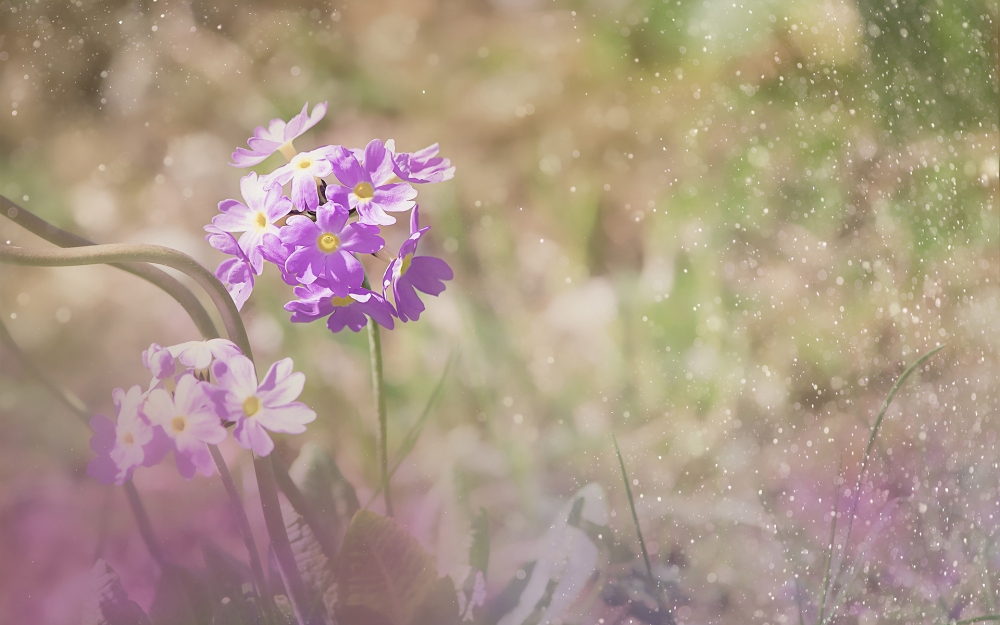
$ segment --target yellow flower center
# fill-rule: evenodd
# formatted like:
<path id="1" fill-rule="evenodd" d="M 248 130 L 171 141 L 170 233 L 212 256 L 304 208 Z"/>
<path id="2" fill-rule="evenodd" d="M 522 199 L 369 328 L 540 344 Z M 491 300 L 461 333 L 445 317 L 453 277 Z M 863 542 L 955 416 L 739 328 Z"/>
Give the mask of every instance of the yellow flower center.
<path id="1" fill-rule="evenodd" d="M 310 156 L 306 153 L 300 153 L 291 159 L 291 164 L 296 167 L 303 170 L 308 169 L 312 166 L 313 162 Z"/>
<path id="2" fill-rule="evenodd" d="M 182 433 L 186 428 L 186 418 L 183 416 L 176 416 L 171 420 L 170 425 L 172 430 L 176 433 Z"/>
<path id="3" fill-rule="evenodd" d="M 250 396 L 244 400 L 242 407 L 243 411 L 247 417 L 251 417 L 260 411 L 261 403 L 259 399 L 255 396 Z"/>
<path id="4" fill-rule="evenodd" d="M 133 434 L 130 432 L 125 432 L 122 438 L 122 442 L 127 445 L 132 445 L 135 441 Z"/>
<path id="5" fill-rule="evenodd" d="M 359 182 L 353 187 L 353 192 L 356 197 L 363 200 L 367 200 L 373 198 L 374 192 L 372 185 L 367 182 Z"/>
<path id="6" fill-rule="evenodd" d="M 349 297 L 337 297 L 335 296 L 330 298 L 330 303 L 335 307 L 344 307 L 352 304 L 356 301 Z"/>
<path id="7" fill-rule="evenodd" d="M 255 224 L 258 229 L 264 229 L 268 224 L 266 215 L 262 212 L 258 212 L 254 219 Z"/>
<path id="8" fill-rule="evenodd" d="M 337 250 L 340 244 L 340 240 L 337 235 L 330 233 L 322 233 L 317 240 L 317 245 L 320 250 L 325 253 L 331 253 Z"/>
<path id="9" fill-rule="evenodd" d="M 413 256 L 412 254 L 408 254 L 403 257 L 400 266 L 400 270 L 399 275 L 401 276 L 405 274 L 411 266 Z"/>

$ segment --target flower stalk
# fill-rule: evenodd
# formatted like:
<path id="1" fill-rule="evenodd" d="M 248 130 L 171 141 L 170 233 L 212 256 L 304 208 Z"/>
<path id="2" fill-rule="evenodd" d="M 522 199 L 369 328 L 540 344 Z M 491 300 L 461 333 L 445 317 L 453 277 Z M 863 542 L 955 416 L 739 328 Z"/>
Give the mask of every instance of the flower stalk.
<path id="1" fill-rule="evenodd" d="M 368 332 L 373 396 L 378 418 L 379 430 L 379 438 L 378 442 L 380 470 L 380 487 L 383 491 L 386 513 L 389 517 L 394 516 L 394 512 L 389 483 L 387 434 L 387 412 L 384 387 L 382 346 L 379 325 L 370 317 L 367 324 Z"/>

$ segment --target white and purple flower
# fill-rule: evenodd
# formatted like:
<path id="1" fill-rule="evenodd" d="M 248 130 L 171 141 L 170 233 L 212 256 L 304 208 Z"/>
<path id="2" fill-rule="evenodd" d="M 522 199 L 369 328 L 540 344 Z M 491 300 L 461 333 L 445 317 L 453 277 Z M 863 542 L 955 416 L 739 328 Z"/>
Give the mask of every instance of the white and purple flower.
<path id="1" fill-rule="evenodd" d="M 192 370 L 207 370 L 214 359 L 226 359 L 243 353 L 233 342 L 226 339 L 217 338 L 204 341 L 191 341 L 168 347 L 169 352 L 186 367 Z"/>
<path id="2" fill-rule="evenodd" d="M 388 212 L 401 212 L 409 210 L 415 205 L 416 190 L 407 182 L 392 182 L 396 177 L 392 153 L 380 140 L 376 139 L 368 143 L 361 158 L 342 146 L 328 148 L 329 159 L 333 167 L 333 172 L 340 184 L 327 187 L 327 198 L 357 211 L 360 223 L 379 226 L 393 224 L 396 220 Z"/>
<path id="3" fill-rule="evenodd" d="M 315 210 L 319 204 L 318 180 L 333 173 L 333 167 L 328 157 L 328 151 L 325 147 L 314 151 L 297 153 L 291 158 L 289 162 L 265 177 L 267 182 L 279 185 L 291 184 L 291 200 L 294 206 L 302 210 Z"/>
<path id="4" fill-rule="evenodd" d="M 398 318 L 402 321 L 417 320 L 425 308 L 416 291 L 436 296 L 445 290 L 444 281 L 453 279 L 453 271 L 443 259 L 430 256 L 415 256 L 419 241 L 430 227 L 419 228 L 419 209 L 415 206 L 411 215 L 411 235 L 401 246 L 397 258 L 392 260 L 386 270 L 383 279 L 383 286 L 386 292 L 392 291 Z"/>
<path id="5" fill-rule="evenodd" d="M 257 376 L 253 362 L 241 355 L 224 360 L 218 360 L 213 363 L 212 372 L 218 384 L 226 392 L 220 403 L 228 420 L 235 421 L 234 437 L 245 448 L 250 449 L 260 456 L 266 456 L 273 450 L 274 444 L 267 432 L 300 433 L 305 432 L 305 425 L 316 419 L 316 413 L 301 402 L 295 401 L 303 390 L 305 377 L 301 372 L 293 372 L 293 362 L 288 358 L 278 361 L 271 366 L 262 382 L 258 383 Z"/>
<path id="6" fill-rule="evenodd" d="M 309 285 L 296 287 L 294 291 L 299 298 L 286 304 L 285 309 L 292 312 L 291 321 L 295 323 L 311 322 L 327 316 L 327 326 L 330 331 L 336 333 L 347 327 L 357 333 L 367 324 L 367 316 L 388 329 L 393 329 L 395 311 L 390 303 L 381 295 L 370 290 L 356 287 L 350 289 L 346 296 L 340 297 L 320 281 Z"/>
<path id="7" fill-rule="evenodd" d="M 312 127 L 322 119 L 327 111 L 327 102 L 316 104 L 311 114 L 307 114 L 308 102 L 304 105 L 301 112 L 290 119 L 287 123 L 281 119 L 272 119 L 267 128 L 259 126 L 255 129 L 254 134 L 248 141 L 249 150 L 245 148 L 239 148 L 232 154 L 233 166 L 240 167 L 250 167 L 260 163 L 275 152 L 280 150 L 284 153 L 294 154 L 293 140 Z"/>
<path id="8" fill-rule="evenodd" d="M 435 143 L 414 153 L 402 153 L 394 155 L 394 172 L 401 180 L 412 183 L 433 183 L 445 181 L 454 178 L 455 168 L 448 159 L 437 157 L 439 150 L 439 145 Z"/>
<path id="9" fill-rule="evenodd" d="M 263 268 L 263 258 L 260 251 L 261 242 L 265 234 L 278 234 L 279 230 L 276 222 L 289 214 L 293 208 L 292 204 L 282 193 L 282 188 L 252 172 L 241 179 L 240 185 L 245 204 L 233 199 L 226 199 L 218 205 L 222 213 L 213 218 L 212 225 L 222 231 L 230 233 L 242 233 L 238 242 L 255 274 L 259 275 Z M 214 237 L 210 230 L 210 243 L 225 246 L 224 241 Z"/>
<path id="10" fill-rule="evenodd" d="M 250 295 L 255 284 L 255 273 L 248 257 L 232 234 L 221 230 L 213 225 L 209 224 L 204 227 L 209 234 L 205 237 L 213 247 L 233 257 L 222 261 L 216 270 L 215 275 L 227 289 L 240 311 Z M 264 259 L 268 260 L 265 251 L 266 246 L 262 243 L 258 247 Z M 264 238 L 275 235 L 265 233 Z"/>
<path id="11" fill-rule="evenodd" d="M 384 247 L 384 241 L 378 234 L 378 228 L 360 223 L 348 223 L 349 212 L 343 205 L 328 203 L 317 209 L 315 222 L 304 216 L 292 216 L 281 230 L 281 238 L 284 245 L 296 247 L 285 262 L 285 270 L 297 277 L 302 284 L 310 284 L 321 278 L 332 291 L 339 296 L 346 296 L 350 288 L 360 286 L 364 279 L 364 269 L 353 253 L 375 253 Z"/>
<path id="12" fill-rule="evenodd" d="M 96 415 L 89 421 L 94 433 L 90 441 L 91 449 L 98 454 L 87 466 L 87 473 L 103 484 L 113 484 L 120 485 L 131 478 L 135 469 L 142 465 L 150 466 L 162 458 L 162 452 L 158 453 L 153 427 L 139 413 L 139 409 L 146 397 L 137 384 L 126 391 L 120 388 L 114 390 L 112 395 L 116 410 L 116 422 L 103 415 Z"/>
<path id="13" fill-rule="evenodd" d="M 150 423 L 157 426 L 171 441 L 178 470 L 185 479 L 191 479 L 197 471 L 209 477 L 214 470 L 214 463 L 206 445 L 223 443 L 227 435 L 217 412 L 216 404 L 206 389 L 207 383 L 199 381 L 193 375 L 187 374 L 181 377 L 173 394 L 162 388 L 153 389 L 141 409 L 142 413 Z"/>

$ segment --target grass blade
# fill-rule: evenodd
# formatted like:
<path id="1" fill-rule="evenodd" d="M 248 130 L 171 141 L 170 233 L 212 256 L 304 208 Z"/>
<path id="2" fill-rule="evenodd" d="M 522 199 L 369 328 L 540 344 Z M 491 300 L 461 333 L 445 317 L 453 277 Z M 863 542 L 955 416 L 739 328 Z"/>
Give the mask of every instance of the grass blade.
<path id="1" fill-rule="evenodd" d="M 384 489 L 388 487 L 389 482 L 402 463 L 415 446 L 423 429 L 440 394 L 448 374 L 458 357 L 458 350 L 454 348 L 449 357 L 445 367 L 421 414 L 407 434 L 398 452 L 398 457 L 391 470 L 387 472 L 379 486 L 362 509 L 367 509 Z"/>
<path id="2" fill-rule="evenodd" d="M 653 574 L 646 546 L 637 515 L 630 483 L 628 476 L 616 437 L 612 433 L 612 437 L 619 463 L 633 520 L 638 537 L 642 554 L 652 590 L 656 591 L 659 586 Z M 657 591 L 656 595 L 659 603 L 659 594 Z"/>
<path id="3" fill-rule="evenodd" d="M 823 582 L 823 589 L 821 599 L 819 603 L 819 615 L 817 621 L 818 625 L 822 623 L 824 619 L 826 603 L 830 588 L 831 582 L 831 573 L 834 555 L 834 551 L 839 504 L 842 470 L 843 472 L 843 458 L 841 455 L 840 465 L 838 471 L 838 477 L 836 481 L 835 499 L 833 509 L 833 517 L 831 521 L 831 525 L 827 558 Z"/>
<path id="4" fill-rule="evenodd" d="M 860 491 L 869 463 L 873 447 L 885 415 L 893 399 L 902 385 L 914 371 L 945 347 L 947 345 L 941 345 L 923 355 L 903 372 L 891 388 L 872 427 L 869 438 L 863 457 L 861 467 L 853 494 L 854 498 L 848 518 L 848 527 L 843 544 L 845 557 L 847 552 L 860 497 Z M 838 572 L 832 576 L 834 580 L 839 576 L 841 567 L 838 565 Z"/>

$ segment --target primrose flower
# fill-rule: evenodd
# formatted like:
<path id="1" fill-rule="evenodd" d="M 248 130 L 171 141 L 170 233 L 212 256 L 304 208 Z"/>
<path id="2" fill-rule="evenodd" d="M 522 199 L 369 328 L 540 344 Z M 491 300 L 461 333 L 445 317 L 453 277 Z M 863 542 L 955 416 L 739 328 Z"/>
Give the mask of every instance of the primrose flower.
<path id="1" fill-rule="evenodd" d="M 439 145 L 435 143 L 414 153 L 402 153 L 394 155 L 394 172 L 401 180 L 412 183 L 434 183 L 448 180 L 454 177 L 455 167 L 451 165 L 450 160 L 438 157 Z"/>
<path id="2" fill-rule="evenodd" d="M 327 102 L 317 104 L 313 109 L 312 113 L 307 115 L 308 103 L 303 106 L 302 111 L 286 123 L 280 119 L 272 119 L 268 127 L 258 126 L 254 132 L 254 136 L 248 140 L 249 150 L 245 148 L 238 148 L 232 155 L 233 162 L 231 165 L 237 167 L 249 167 L 260 163 L 276 151 L 281 151 L 288 154 L 294 154 L 293 140 L 312 127 L 322 119 L 327 111 Z"/>
<path id="3" fill-rule="evenodd" d="M 327 325 L 331 332 L 337 333 L 347 327 L 356 332 L 360 331 L 367 323 L 367 315 L 388 329 L 393 329 L 395 312 L 392 306 L 382 295 L 366 289 L 354 287 L 349 290 L 346 296 L 338 297 L 320 281 L 312 284 L 296 287 L 294 292 L 300 299 L 286 303 L 285 309 L 292 312 L 291 321 L 298 323 L 310 322 L 328 316 Z"/>
<path id="4" fill-rule="evenodd" d="M 228 420 L 237 421 L 233 435 L 241 445 L 261 456 L 266 456 L 273 450 L 274 444 L 267 432 L 300 433 L 305 431 L 305 425 L 315 420 L 317 414 L 301 402 L 295 401 L 303 389 L 306 376 L 300 372 L 293 372 L 293 361 L 288 358 L 278 361 L 271 366 L 262 382 L 258 384 L 254 363 L 240 354 L 229 359 L 215 361 L 212 366 L 212 372 L 219 386 L 226 391 L 220 407 L 227 413 Z"/>
<path id="5" fill-rule="evenodd" d="M 291 182 L 291 201 L 298 208 L 304 210 L 314 210 L 319 204 L 319 197 L 317 185 L 318 179 L 328 176 L 333 172 L 333 168 L 327 156 L 327 147 L 316 150 L 299 153 L 292 157 L 288 163 L 280 167 L 264 178 L 269 182 L 281 185 Z"/>
<path id="6" fill-rule="evenodd" d="M 134 470 L 145 463 L 148 466 L 156 463 L 147 463 L 147 452 L 144 448 L 154 446 L 154 428 L 140 416 L 138 409 L 146 397 L 137 384 L 126 392 L 119 388 L 114 390 L 112 396 L 116 408 L 117 422 L 113 422 L 105 415 L 96 415 L 90 420 L 90 424 L 95 433 L 90 440 L 91 449 L 99 454 L 87 466 L 87 473 L 103 484 L 121 484 L 130 479 Z M 149 456 L 158 455 L 150 452 Z"/>
<path id="7" fill-rule="evenodd" d="M 279 237 L 271 234 L 266 234 L 263 239 L 261 248 L 261 253 L 264 259 L 276 265 L 280 268 L 282 276 L 282 280 L 287 284 L 292 286 L 300 284 L 300 281 L 292 274 L 287 271 L 286 266 L 287 259 L 294 250 L 294 246 L 285 245 Z"/>
<path id="8" fill-rule="evenodd" d="M 374 225 L 390 225 L 397 221 L 387 212 L 398 212 L 410 210 L 415 204 L 413 200 L 417 194 L 416 190 L 406 182 L 391 182 L 395 177 L 392 154 L 380 140 L 376 139 L 367 144 L 362 159 L 341 145 L 328 148 L 328 154 L 335 175 L 340 184 L 327 187 L 327 198 L 357 211 L 360 223 Z"/>
<path id="9" fill-rule="evenodd" d="M 251 265 L 249 258 L 239 245 L 236 239 L 231 233 L 223 231 L 213 225 L 209 224 L 204 227 L 209 234 L 205 237 L 213 247 L 223 252 L 234 256 L 221 262 L 215 273 L 216 277 L 224 284 L 235 302 L 239 311 L 250 296 L 255 283 L 255 274 Z M 265 260 L 264 247 L 262 243 L 258 248 Z M 264 238 L 274 235 L 265 233 Z"/>
<path id="10" fill-rule="evenodd" d="M 187 374 L 180 378 L 172 395 L 167 390 L 159 388 L 151 390 L 141 413 L 153 424 L 159 427 L 171 441 L 178 470 L 185 479 L 193 477 L 196 471 L 206 476 L 212 475 L 214 464 L 206 444 L 219 444 L 225 440 L 227 433 L 220 420 L 213 402 L 205 388 L 208 384 L 197 380 L 193 375 Z"/>
<path id="11" fill-rule="evenodd" d="M 281 230 L 281 238 L 284 243 L 297 248 L 288 257 L 285 263 L 285 270 L 299 278 L 303 284 L 309 284 L 321 278 L 334 293 L 342 297 L 347 295 L 349 288 L 361 285 L 364 279 L 364 269 L 353 253 L 375 253 L 384 247 L 385 242 L 378 234 L 378 228 L 360 223 L 347 223 L 349 212 L 343 205 L 328 203 L 317 209 L 315 222 L 304 216 L 292 216 Z"/>
<path id="12" fill-rule="evenodd" d="M 167 348 L 174 357 L 187 367 L 196 370 L 202 370 L 207 369 L 214 359 L 223 359 L 242 354 L 241 350 L 232 342 L 225 339 L 218 338 L 205 341 L 190 341 Z"/>
<path id="13" fill-rule="evenodd" d="M 232 233 L 242 233 L 238 242 L 255 273 L 259 275 L 263 268 L 263 259 L 259 249 L 264 235 L 269 233 L 277 236 L 279 229 L 275 222 L 286 216 L 293 208 L 292 204 L 282 193 L 280 186 L 274 185 L 265 178 L 258 179 L 257 173 L 252 172 L 241 179 L 240 185 L 245 204 L 232 199 L 225 200 L 218 205 L 222 213 L 213 218 L 212 225 L 222 231 Z M 226 246 L 225 241 L 217 239 L 210 230 L 210 243 Z"/>
<path id="14" fill-rule="evenodd" d="M 443 281 L 453 279 L 453 272 L 443 259 L 429 256 L 414 256 L 419 242 L 430 227 L 419 228 L 418 207 L 414 207 L 411 216 L 411 235 L 402 245 L 396 258 L 391 261 L 384 274 L 383 285 L 387 292 L 391 289 L 398 317 L 401 321 L 416 320 L 425 308 L 415 290 L 436 296 L 446 289 Z"/>
<path id="15" fill-rule="evenodd" d="M 176 376 L 177 364 L 174 357 L 167 348 L 165 348 L 156 343 L 152 343 L 148 349 L 142 352 L 142 360 L 143 364 L 152 374 L 155 380 L 162 380 Z"/>

